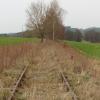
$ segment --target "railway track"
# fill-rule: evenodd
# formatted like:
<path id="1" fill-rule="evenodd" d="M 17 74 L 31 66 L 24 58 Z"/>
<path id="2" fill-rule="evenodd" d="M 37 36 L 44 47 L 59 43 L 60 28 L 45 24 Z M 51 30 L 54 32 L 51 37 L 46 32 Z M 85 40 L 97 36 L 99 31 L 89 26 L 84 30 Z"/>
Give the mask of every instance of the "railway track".
<path id="1" fill-rule="evenodd" d="M 18 87 L 19 87 L 24 76 L 26 71 L 27 71 L 28 67 L 29 66 L 25 66 L 20 75 L 19 76 L 18 80 L 17 81 L 14 85 L 12 89 L 11 90 L 11 94 L 9 98 L 7 99 L 9 100 L 13 100 L 14 95 L 16 92 Z"/>
<path id="2" fill-rule="evenodd" d="M 20 88 L 20 85 L 28 68 L 28 66 L 25 66 L 23 70 L 21 73 L 17 81 L 11 90 L 11 94 L 10 97 L 8 98 L 8 100 L 14 100 L 14 96 L 15 95 L 19 87 Z M 59 68 L 58 72 L 59 72 L 60 75 L 62 79 L 62 81 L 65 87 L 64 88 L 68 89 L 68 91 L 69 91 L 73 99 L 72 100 L 80 100 L 78 98 L 72 89 L 72 87 L 70 85 L 64 74 L 63 74 L 63 71 L 61 70 L 61 68 Z M 46 74 L 49 73 L 48 71 L 47 73 L 45 72 L 44 74 L 46 73 Z M 54 70 L 57 70 L 55 67 Z M 53 69 L 51 69 L 52 71 Z M 53 84 L 51 84 L 53 86 Z M 36 91 L 35 89 L 34 91 Z M 37 73 L 36 73 L 37 74 Z M 41 73 L 40 74 L 41 74 Z M 42 73 L 43 74 L 43 73 Z M 35 88 L 36 89 L 36 88 Z M 35 94 L 34 95 L 35 95 Z M 67 98 L 66 99 L 67 99 Z"/>
<path id="3" fill-rule="evenodd" d="M 61 69 L 59 71 L 62 78 L 62 80 L 64 83 L 64 84 L 66 87 L 70 92 L 73 99 L 74 100 L 79 100 L 77 96 L 73 90 L 68 80 L 66 79 L 69 77 L 66 78 Z"/>
<path id="4" fill-rule="evenodd" d="M 21 88 L 21 82 L 23 85 L 25 81 L 25 84 L 26 85 L 26 82 L 29 86 L 30 84 L 30 87 L 26 86 L 25 87 L 27 88 L 31 88 L 31 86 L 30 82 L 31 80 L 33 89 L 32 93 L 33 92 L 31 96 L 35 96 L 33 98 L 29 99 L 29 95 L 28 98 L 25 100 L 57 100 L 61 97 L 63 97 L 63 94 L 67 94 L 67 92 L 70 92 L 70 95 L 72 99 L 69 100 L 79 100 L 79 99 L 73 90 L 71 86 L 69 81 L 64 74 L 62 68 L 57 66 L 61 66 L 59 62 L 55 59 L 51 59 L 52 55 L 54 58 L 54 56 L 58 59 L 59 59 L 58 55 L 55 55 L 56 52 L 52 51 L 52 50 L 51 48 L 51 52 L 48 53 L 48 51 L 49 47 L 45 52 L 47 53 L 47 58 L 46 55 L 44 56 L 45 53 L 43 52 L 42 56 L 41 54 L 39 55 L 38 53 L 38 56 L 40 60 L 38 61 L 39 65 L 37 64 L 36 66 L 32 65 L 29 65 L 33 67 L 24 66 L 24 67 L 18 79 L 11 90 L 11 94 L 9 98 L 7 99 L 10 100 L 17 100 L 15 95 L 16 95 L 18 90 L 19 92 Z M 67 96 L 66 98 L 62 99 L 62 98 L 59 100 L 68 100 Z M 32 71 L 30 76 L 28 72 L 31 70 Z M 53 62 L 54 62 L 54 65 L 53 63 L 51 67 L 51 63 Z M 23 90 L 23 91 L 20 92 L 25 92 L 24 90 L 25 90 L 24 88 Z M 40 57 L 44 57 L 44 59 L 42 58 Z M 64 87 L 61 89 L 59 88 Z M 24 82 L 23 80 L 25 79 L 25 80 Z M 67 88 L 68 90 L 68 91 L 66 90 Z M 28 91 L 30 92 L 32 91 Z M 47 99 L 46 97 L 47 95 Z"/>

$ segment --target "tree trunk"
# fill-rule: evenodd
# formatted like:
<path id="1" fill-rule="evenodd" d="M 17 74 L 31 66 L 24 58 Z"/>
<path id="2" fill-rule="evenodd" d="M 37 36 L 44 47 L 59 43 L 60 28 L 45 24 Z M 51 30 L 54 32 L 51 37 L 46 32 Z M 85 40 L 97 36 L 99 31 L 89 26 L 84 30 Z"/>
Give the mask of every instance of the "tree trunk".
<path id="1" fill-rule="evenodd" d="M 41 34 L 41 42 L 44 42 L 44 34 Z"/>

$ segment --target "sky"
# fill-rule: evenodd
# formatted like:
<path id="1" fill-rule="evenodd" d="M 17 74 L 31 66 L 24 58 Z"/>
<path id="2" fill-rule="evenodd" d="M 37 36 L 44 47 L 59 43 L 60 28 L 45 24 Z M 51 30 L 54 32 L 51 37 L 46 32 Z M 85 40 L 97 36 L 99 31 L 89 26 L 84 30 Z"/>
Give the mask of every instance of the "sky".
<path id="1" fill-rule="evenodd" d="M 96 27 L 100 27 L 100 0 L 58 0 L 59 2 L 59 4 L 66 12 L 65 16 L 63 21 L 66 26 L 70 26 L 76 28 L 81 28 Z M 10 33 L 19 32 L 23 30 L 25 30 L 25 23 L 27 22 L 27 18 L 26 9 L 30 6 L 31 2 L 37 2 L 40 0 L 0 0 L 0 33 Z M 44 0 L 45 3 L 47 3 L 51 0 Z"/>

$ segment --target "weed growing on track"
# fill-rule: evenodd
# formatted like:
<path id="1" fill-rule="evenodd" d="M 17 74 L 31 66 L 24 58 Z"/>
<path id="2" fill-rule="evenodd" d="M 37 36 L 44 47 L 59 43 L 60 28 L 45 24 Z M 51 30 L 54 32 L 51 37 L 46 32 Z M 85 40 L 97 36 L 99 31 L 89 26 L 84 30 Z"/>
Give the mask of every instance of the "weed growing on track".
<path id="1" fill-rule="evenodd" d="M 11 88 L 13 86 L 17 79 L 24 66 L 28 64 L 27 63 L 26 59 L 29 60 L 31 58 L 32 54 L 32 52 L 30 55 L 30 51 L 32 51 L 34 47 L 33 45 L 35 45 L 33 44 L 39 41 L 38 39 L 29 40 L 31 39 L 27 40 L 26 38 L 25 42 L 23 38 L 2 38 L 2 40 L 0 40 L 0 100 L 4 100 L 7 96 L 8 98 L 9 92 L 9 91 L 5 89 L 7 88 Z M 20 39 L 20 41 L 16 40 L 19 39 Z M 6 41 L 9 40 L 9 42 Z M 10 40 L 11 39 L 13 40 Z"/>

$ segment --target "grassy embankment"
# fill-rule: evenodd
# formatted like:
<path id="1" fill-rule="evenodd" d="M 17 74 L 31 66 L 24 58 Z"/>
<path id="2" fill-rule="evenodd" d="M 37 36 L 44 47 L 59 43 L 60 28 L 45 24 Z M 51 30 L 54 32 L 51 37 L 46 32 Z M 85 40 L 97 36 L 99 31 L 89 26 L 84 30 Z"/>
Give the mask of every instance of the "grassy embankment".
<path id="1" fill-rule="evenodd" d="M 64 43 L 68 43 L 70 45 L 74 48 L 79 50 L 85 54 L 90 57 L 96 58 L 100 58 L 100 43 L 94 43 L 84 42 L 80 42 L 68 41 L 64 41 Z"/>

